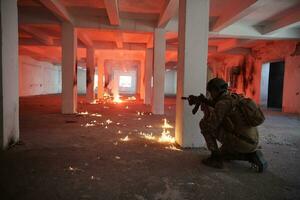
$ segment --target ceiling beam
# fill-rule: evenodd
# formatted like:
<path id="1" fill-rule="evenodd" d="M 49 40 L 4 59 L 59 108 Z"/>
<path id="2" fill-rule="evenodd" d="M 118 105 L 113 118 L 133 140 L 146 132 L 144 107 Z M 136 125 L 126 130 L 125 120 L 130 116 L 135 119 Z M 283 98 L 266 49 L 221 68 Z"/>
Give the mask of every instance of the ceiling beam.
<path id="1" fill-rule="evenodd" d="M 54 44 L 53 38 L 43 31 L 35 27 L 30 26 L 20 25 L 19 28 L 24 31 L 28 33 L 34 37 L 36 39 L 42 43 L 46 45 L 49 45 L 50 46 Z"/>
<path id="2" fill-rule="evenodd" d="M 92 47 L 93 45 L 93 41 L 85 34 L 80 31 L 78 31 L 77 34 L 78 39 L 87 47 Z"/>
<path id="3" fill-rule="evenodd" d="M 284 11 L 276 16 L 272 17 L 275 20 L 267 20 L 270 22 L 268 23 L 260 29 L 260 33 L 265 35 L 266 34 L 272 34 L 277 31 L 283 28 L 298 22 L 300 22 L 300 2 L 298 5 L 294 6 L 291 8 Z"/>
<path id="4" fill-rule="evenodd" d="M 218 45 L 217 50 L 217 52 L 224 52 L 238 47 L 242 47 L 244 45 L 248 44 L 254 40 L 242 39 L 229 39 L 225 41 Z"/>
<path id="5" fill-rule="evenodd" d="M 29 56 L 40 61 L 45 61 L 53 63 L 59 63 L 61 62 L 61 58 L 59 56 L 57 57 L 51 55 L 53 54 L 46 53 L 44 49 L 41 47 L 36 47 L 36 46 L 33 48 L 25 46 L 20 46 L 19 49 L 19 54 L 22 55 Z"/>
<path id="6" fill-rule="evenodd" d="M 118 0 L 104 0 L 104 2 L 106 9 L 109 20 L 111 25 L 116 25 L 116 26 L 120 25 L 119 8 L 118 4 Z"/>
<path id="7" fill-rule="evenodd" d="M 173 18 L 178 11 L 179 4 L 179 0 L 168 0 L 164 8 L 160 14 L 160 16 L 158 22 L 158 27 L 161 28 L 165 27 L 169 21 Z"/>
<path id="8" fill-rule="evenodd" d="M 115 40 L 117 48 L 123 48 L 123 36 L 122 32 L 115 32 Z"/>
<path id="9" fill-rule="evenodd" d="M 224 11 L 221 16 L 218 17 L 215 23 L 212 27 L 212 31 L 218 32 L 225 28 L 226 27 L 234 23 L 240 19 L 248 15 L 263 5 L 268 1 L 264 0 L 242 0 L 244 1 L 236 0 L 232 0 L 233 2 L 227 4 L 226 7 L 224 5 Z"/>
<path id="10" fill-rule="evenodd" d="M 250 48 L 236 47 L 238 48 L 234 48 L 224 52 L 224 54 L 239 55 L 246 55 L 251 53 L 251 49 Z"/>
<path id="11" fill-rule="evenodd" d="M 177 37 L 175 38 L 171 38 L 166 40 L 166 42 L 170 44 L 171 43 L 178 43 L 178 38 Z"/>
<path id="12" fill-rule="evenodd" d="M 62 21 L 66 21 L 72 24 L 74 23 L 74 21 L 71 15 L 70 15 L 65 7 L 60 0 L 38 0 L 47 8 L 57 17 Z"/>
<path id="13" fill-rule="evenodd" d="M 208 53 L 213 53 L 217 52 L 217 46 L 208 46 Z"/>

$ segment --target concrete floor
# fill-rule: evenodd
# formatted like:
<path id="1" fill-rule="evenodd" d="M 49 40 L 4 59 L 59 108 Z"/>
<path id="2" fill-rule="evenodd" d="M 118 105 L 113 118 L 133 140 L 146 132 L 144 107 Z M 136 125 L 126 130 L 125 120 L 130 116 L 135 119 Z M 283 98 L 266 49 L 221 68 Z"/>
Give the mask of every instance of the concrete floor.
<path id="1" fill-rule="evenodd" d="M 55 95 L 22 98 L 20 102 L 20 126 L 22 143 L 7 151 L 0 153 L 0 199 L 52 199 L 123 199 L 152 200 L 213 199 L 300 199 L 300 158 L 299 154 L 300 136 L 300 124 L 299 117 L 290 115 L 284 115 L 277 112 L 266 112 L 268 120 L 260 127 L 261 135 L 261 147 L 270 165 L 268 171 L 262 174 L 254 172 L 248 163 L 238 162 L 226 163 L 225 169 L 219 170 L 209 168 L 201 164 L 201 159 L 208 155 L 208 151 L 203 148 L 191 150 L 178 151 L 167 149 L 171 144 L 164 144 L 142 138 L 139 131 L 160 135 L 163 116 L 155 116 L 145 113 L 151 109 L 141 104 L 125 103 L 117 105 L 107 104 L 87 105 L 83 103 L 79 103 L 79 110 L 94 113 L 101 113 L 102 117 L 86 115 L 60 115 L 60 97 Z M 166 103 L 166 118 L 174 125 L 175 114 L 174 99 L 167 98 Z M 108 118 L 113 121 L 105 130 L 105 122 Z M 121 141 L 125 136 L 129 136 L 129 141 Z M 90 122 L 96 126 L 83 127 Z M 138 116 L 137 112 L 146 112 Z M 173 135 L 175 130 L 170 130 Z"/>

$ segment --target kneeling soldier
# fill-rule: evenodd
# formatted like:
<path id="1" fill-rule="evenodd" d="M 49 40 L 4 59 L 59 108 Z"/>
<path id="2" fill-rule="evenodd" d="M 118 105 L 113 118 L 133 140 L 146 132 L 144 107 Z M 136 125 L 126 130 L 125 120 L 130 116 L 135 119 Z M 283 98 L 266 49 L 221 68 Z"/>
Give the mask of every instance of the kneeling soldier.
<path id="1" fill-rule="evenodd" d="M 202 163 L 208 166 L 218 168 L 223 168 L 223 160 L 241 160 L 248 161 L 256 167 L 259 172 L 263 172 L 267 167 L 267 163 L 264 159 L 262 153 L 257 149 L 259 138 L 257 129 L 255 126 L 263 122 L 264 117 L 260 109 L 257 107 L 258 111 L 255 111 L 256 105 L 251 99 L 244 98 L 236 94 L 230 94 L 228 91 L 228 85 L 223 79 L 215 78 L 210 80 L 207 85 L 208 99 L 205 98 L 204 95 L 196 96 L 191 95 L 187 98 L 191 106 L 191 104 L 201 105 L 201 108 L 204 112 L 204 116 L 199 123 L 201 131 L 205 139 L 208 148 L 211 152 L 211 156 L 203 160 Z M 245 114 L 243 107 L 242 109 L 241 99 L 246 99 L 246 103 L 251 102 L 253 103 L 249 106 L 255 106 L 245 111 L 254 112 L 256 113 Z M 258 118 L 259 123 L 256 123 L 255 119 L 255 114 L 260 116 Z M 246 119 L 250 117 L 250 121 L 254 121 L 254 125 L 249 125 L 249 120 Z M 217 141 L 218 141 L 222 144 L 221 148 L 218 148 Z M 193 110 L 193 114 L 197 111 Z"/>

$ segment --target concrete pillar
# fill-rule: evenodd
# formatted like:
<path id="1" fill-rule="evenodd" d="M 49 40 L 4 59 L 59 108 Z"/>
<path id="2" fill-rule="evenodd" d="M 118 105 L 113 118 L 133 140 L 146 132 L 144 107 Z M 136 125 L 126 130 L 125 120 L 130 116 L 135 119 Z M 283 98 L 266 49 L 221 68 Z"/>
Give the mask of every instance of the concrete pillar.
<path id="1" fill-rule="evenodd" d="M 145 64 L 144 60 L 141 60 L 140 63 L 141 74 L 140 79 L 140 91 L 139 89 L 140 93 L 139 91 L 140 95 L 140 99 L 143 100 L 145 99 Z"/>
<path id="2" fill-rule="evenodd" d="M 181 96 L 187 96 L 191 94 L 198 95 L 206 92 L 207 64 L 208 37 L 209 19 L 209 0 L 181 0 L 179 6 L 179 31 L 178 35 L 179 41 L 178 64 L 177 87 L 176 112 L 176 128 L 175 132 L 176 142 L 183 147 L 199 147 L 204 145 L 204 140 L 200 133 L 199 122 L 203 115 L 200 110 L 196 115 L 192 115 L 192 108 L 194 107 L 188 105 L 188 102 L 181 100 Z"/>
<path id="3" fill-rule="evenodd" d="M 71 23 L 64 22 L 62 25 L 62 114 L 71 114 L 76 113 L 77 109 L 77 63 L 76 59 L 77 53 L 77 33 L 75 28 Z"/>
<path id="4" fill-rule="evenodd" d="M 104 70 L 104 61 L 100 59 L 100 61 L 99 59 L 97 63 L 98 69 L 98 93 L 97 97 L 98 99 L 102 99 L 104 94 L 104 86 L 103 82 Z"/>
<path id="5" fill-rule="evenodd" d="M 146 105 L 150 105 L 151 104 L 152 92 L 151 82 L 153 71 L 153 48 L 151 48 L 146 50 L 145 65 L 145 95 L 144 102 Z"/>
<path id="6" fill-rule="evenodd" d="M 138 98 L 141 98 L 140 89 L 141 91 L 141 64 L 140 62 L 137 68 L 137 78 L 136 91 L 136 95 L 140 97 Z"/>
<path id="7" fill-rule="evenodd" d="M 165 72 L 165 52 L 166 48 L 165 31 L 164 29 L 157 28 L 154 32 L 154 58 L 153 79 L 153 84 L 152 105 L 152 110 L 153 114 L 164 114 L 164 92 Z"/>
<path id="8" fill-rule="evenodd" d="M 15 143 L 19 140 L 19 93 L 18 60 L 18 23 L 17 0 L 9 0 L 3 1 L 0 1 L 1 13 L 0 21 L 1 29 L 0 37 L 1 41 L 0 58 L 0 149 L 4 149 L 11 145 Z"/>
<path id="9" fill-rule="evenodd" d="M 86 78 L 86 98 L 88 102 L 90 102 L 94 101 L 95 96 L 94 91 L 94 82 L 95 70 L 95 66 L 94 49 L 92 48 L 87 48 L 87 55 Z"/>

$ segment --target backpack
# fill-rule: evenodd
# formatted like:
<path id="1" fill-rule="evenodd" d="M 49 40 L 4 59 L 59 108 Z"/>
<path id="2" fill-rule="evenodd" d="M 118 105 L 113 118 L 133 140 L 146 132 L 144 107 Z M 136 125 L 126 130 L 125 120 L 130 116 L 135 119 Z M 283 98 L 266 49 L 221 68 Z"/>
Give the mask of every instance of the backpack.
<path id="1" fill-rule="evenodd" d="M 248 125 L 254 127 L 261 125 L 264 122 L 265 118 L 263 113 L 260 108 L 252 99 L 243 97 L 243 96 L 235 94 L 233 94 L 233 97 L 236 101 L 235 105 L 237 109 L 241 112 Z"/>

